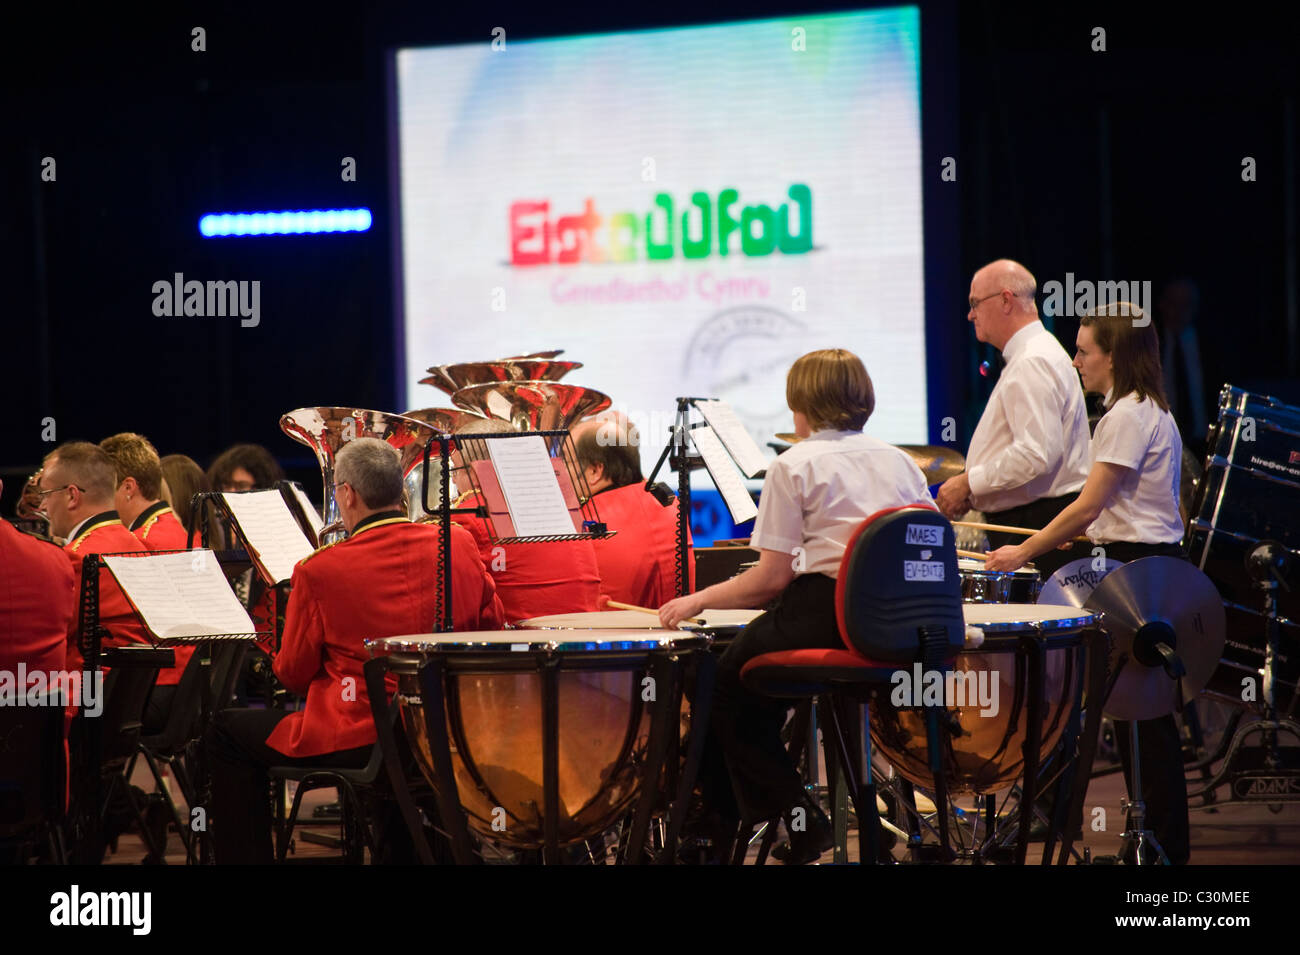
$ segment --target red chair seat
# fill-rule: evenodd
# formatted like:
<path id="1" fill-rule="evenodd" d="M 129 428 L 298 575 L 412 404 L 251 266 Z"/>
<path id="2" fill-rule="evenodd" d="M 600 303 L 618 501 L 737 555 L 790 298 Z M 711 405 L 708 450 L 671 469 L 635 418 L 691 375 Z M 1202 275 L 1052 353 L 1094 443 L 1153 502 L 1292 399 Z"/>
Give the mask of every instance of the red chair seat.
<path id="1" fill-rule="evenodd" d="M 888 684 L 898 665 L 872 660 L 856 652 L 840 648 L 807 648 L 772 652 L 756 656 L 745 664 L 741 672 L 743 682 L 751 689 L 764 695 L 779 697 L 805 697 L 826 693 L 832 686 Z"/>

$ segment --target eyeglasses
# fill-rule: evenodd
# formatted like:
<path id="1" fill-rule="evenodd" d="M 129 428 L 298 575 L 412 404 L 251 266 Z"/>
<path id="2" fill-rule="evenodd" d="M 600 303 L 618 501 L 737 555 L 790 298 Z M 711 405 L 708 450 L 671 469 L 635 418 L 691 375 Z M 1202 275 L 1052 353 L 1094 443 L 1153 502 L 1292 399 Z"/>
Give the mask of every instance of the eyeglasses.
<path id="1" fill-rule="evenodd" d="M 1002 294 L 1002 290 L 999 291 L 978 299 L 968 299 L 969 310 L 974 311 L 980 304 L 989 299 L 1000 296 Z"/>
<path id="2" fill-rule="evenodd" d="M 74 484 L 68 484 L 59 487 L 43 490 L 38 490 L 37 495 L 38 499 L 43 499 L 50 494 L 66 490 L 70 488 L 75 488 L 84 494 L 84 489 Z"/>
<path id="3" fill-rule="evenodd" d="M 999 296 L 1004 292 L 1009 292 L 1014 297 L 1020 297 L 1020 293 L 1011 292 L 1009 289 L 1002 289 L 996 292 L 978 299 L 968 299 L 969 310 L 974 311 L 981 304 L 985 301 L 995 297 Z"/>

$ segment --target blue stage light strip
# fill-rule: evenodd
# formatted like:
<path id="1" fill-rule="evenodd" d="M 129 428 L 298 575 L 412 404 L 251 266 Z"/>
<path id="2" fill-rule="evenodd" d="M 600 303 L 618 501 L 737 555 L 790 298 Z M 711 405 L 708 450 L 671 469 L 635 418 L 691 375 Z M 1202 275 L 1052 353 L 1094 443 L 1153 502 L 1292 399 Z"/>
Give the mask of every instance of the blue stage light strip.
<path id="1" fill-rule="evenodd" d="M 218 237 L 272 235 L 285 235 L 368 231 L 372 224 L 372 214 L 368 208 L 353 209 L 209 214 L 203 215 L 199 221 L 199 231 L 205 237 Z"/>

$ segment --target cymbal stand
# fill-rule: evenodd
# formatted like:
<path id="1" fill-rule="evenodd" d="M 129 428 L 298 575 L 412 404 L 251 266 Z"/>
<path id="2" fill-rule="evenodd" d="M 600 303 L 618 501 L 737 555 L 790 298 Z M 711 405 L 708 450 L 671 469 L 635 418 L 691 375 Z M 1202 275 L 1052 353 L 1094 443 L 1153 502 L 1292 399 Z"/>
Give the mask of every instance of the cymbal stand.
<path id="1" fill-rule="evenodd" d="M 1132 798 L 1127 798 L 1121 803 L 1127 814 L 1127 827 L 1121 836 L 1119 858 L 1124 859 L 1130 845 L 1135 845 L 1136 850 L 1135 859 L 1138 866 L 1144 865 L 1143 850 L 1148 842 L 1158 854 L 1159 864 L 1170 865 L 1168 857 L 1151 830 L 1146 828 L 1145 804 L 1142 798 L 1141 758 L 1137 719 L 1129 722 L 1130 746 L 1132 769 Z"/>

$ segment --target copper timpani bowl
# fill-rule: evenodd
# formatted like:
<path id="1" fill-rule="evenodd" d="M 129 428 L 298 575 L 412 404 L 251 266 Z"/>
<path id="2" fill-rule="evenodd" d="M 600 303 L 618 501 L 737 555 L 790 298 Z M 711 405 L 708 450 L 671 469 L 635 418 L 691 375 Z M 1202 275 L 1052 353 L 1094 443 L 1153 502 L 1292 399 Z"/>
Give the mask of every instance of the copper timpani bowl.
<path id="1" fill-rule="evenodd" d="M 688 632 L 626 629 L 601 631 L 490 631 L 405 636 L 366 641 L 372 656 L 387 655 L 397 676 L 407 738 L 430 785 L 440 791 L 444 784 L 435 770 L 432 734 L 440 720 L 449 736 L 456 792 L 471 829 L 485 840 L 518 849 L 537 849 L 545 845 L 545 708 L 548 691 L 554 693 L 557 718 L 556 770 L 558 775 L 557 844 L 572 844 L 604 832 L 630 811 L 645 782 L 652 707 L 658 702 L 643 701 L 645 675 L 654 654 L 682 654 L 708 646 L 708 638 Z M 444 713 L 429 713 L 421 696 L 417 666 L 435 658 L 444 666 Z"/>
<path id="2" fill-rule="evenodd" d="M 1040 642 L 1044 650 L 1044 706 L 1040 758 L 1047 757 L 1059 739 L 1082 690 L 1085 673 L 1085 632 L 1096 626 L 1100 615 L 1071 606 L 968 603 L 962 605 L 967 626 L 981 629 L 985 638 L 979 647 L 968 646 L 955 660 L 954 671 L 971 691 L 961 705 L 945 705 L 954 732 L 946 735 L 944 766 L 951 793 L 991 793 L 1011 785 L 1023 774 L 1024 762 L 1022 748 L 1028 734 L 1028 686 L 1025 662 L 1014 651 L 1024 637 Z M 932 787 L 923 710 L 894 706 L 891 696 L 899 685 L 878 691 L 871 705 L 871 735 L 876 748 L 906 779 L 927 790 Z M 980 705 L 978 686 L 989 688 L 983 699 L 991 701 L 994 682 L 997 690 L 997 708 Z"/>

